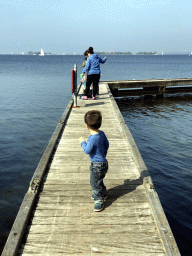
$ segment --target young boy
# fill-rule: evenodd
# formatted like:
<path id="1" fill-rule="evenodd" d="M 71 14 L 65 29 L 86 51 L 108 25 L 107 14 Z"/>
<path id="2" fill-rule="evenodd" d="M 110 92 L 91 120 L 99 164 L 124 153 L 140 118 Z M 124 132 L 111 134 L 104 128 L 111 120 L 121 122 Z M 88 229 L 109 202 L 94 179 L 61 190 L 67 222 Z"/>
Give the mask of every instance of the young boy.
<path id="1" fill-rule="evenodd" d="M 109 142 L 103 131 L 99 130 L 102 122 L 102 117 L 101 112 L 94 110 L 85 113 L 84 120 L 87 128 L 91 134 L 86 142 L 84 138 L 79 138 L 80 143 L 82 148 L 85 153 L 89 155 L 91 162 L 90 171 L 90 182 L 91 188 L 93 192 L 92 199 L 94 199 L 95 206 L 94 207 L 94 211 L 99 212 L 104 208 L 104 200 L 107 196 L 107 191 L 105 186 L 103 180 L 108 170 L 108 163 L 106 159 L 107 151 L 109 147 Z"/>

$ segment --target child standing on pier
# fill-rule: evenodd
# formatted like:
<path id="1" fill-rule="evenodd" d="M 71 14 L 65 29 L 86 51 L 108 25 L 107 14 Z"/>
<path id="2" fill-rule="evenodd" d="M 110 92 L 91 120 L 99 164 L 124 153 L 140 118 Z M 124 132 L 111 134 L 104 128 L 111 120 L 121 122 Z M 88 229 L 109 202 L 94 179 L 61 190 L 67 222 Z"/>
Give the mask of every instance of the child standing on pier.
<path id="1" fill-rule="evenodd" d="M 104 200 L 107 196 L 107 191 L 105 186 L 103 180 L 108 170 L 108 163 L 106 157 L 109 146 L 109 143 L 107 138 L 103 131 L 99 130 L 102 122 L 102 117 L 101 112 L 93 110 L 86 113 L 84 117 L 84 120 L 87 128 L 91 134 L 86 142 L 83 137 L 79 138 L 80 143 L 82 148 L 85 153 L 89 155 L 91 162 L 90 171 L 90 182 L 91 188 L 93 192 L 92 199 L 94 199 L 95 206 L 94 207 L 94 211 L 98 212 L 104 209 Z"/>
<path id="2" fill-rule="evenodd" d="M 88 55 L 87 62 L 85 67 L 82 72 L 83 74 L 87 72 L 88 72 L 87 79 L 86 83 L 85 96 L 81 97 L 81 99 L 86 100 L 88 99 L 88 97 L 90 89 L 91 84 L 93 83 L 93 92 L 92 99 L 95 100 L 96 98 L 96 94 L 98 94 L 98 86 L 100 78 L 100 72 L 101 74 L 100 67 L 100 63 L 105 63 L 107 59 L 106 57 L 104 58 L 103 59 L 96 54 L 94 54 L 93 47 L 89 47 L 88 51 L 87 49 Z"/>

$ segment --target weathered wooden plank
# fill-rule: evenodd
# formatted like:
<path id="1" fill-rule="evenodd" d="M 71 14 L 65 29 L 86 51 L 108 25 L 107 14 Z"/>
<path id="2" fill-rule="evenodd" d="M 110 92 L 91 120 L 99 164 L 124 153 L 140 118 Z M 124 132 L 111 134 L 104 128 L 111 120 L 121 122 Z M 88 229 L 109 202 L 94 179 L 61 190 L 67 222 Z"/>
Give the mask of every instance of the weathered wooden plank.
<path id="1" fill-rule="evenodd" d="M 133 256 L 138 255 L 139 251 L 135 252 L 118 252 L 120 253 L 115 252 L 115 255 L 118 256 Z M 142 252 L 142 256 L 164 256 L 165 254 L 161 252 L 157 253 L 159 252 Z M 85 253 L 83 250 L 83 255 L 86 256 L 94 255 L 94 254 L 98 255 L 97 248 L 93 248 L 92 251 Z M 53 251 L 48 251 L 50 252 L 46 253 L 46 256 L 58 256 L 58 253 L 61 253 L 59 252 L 55 253 L 54 249 Z M 76 253 L 72 252 L 73 253 L 66 252 L 66 253 L 62 251 L 62 255 L 70 255 L 70 254 L 74 256 L 79 256 L 80 253 Z M 114 255 L 113 252 L 99 252 L 100 255 Z M 31 253 L 22 253 L 23 256 L 29 256 L 33 255 L 33 253 L 29 252 Z M 45 255 L 38 252 L 34 254 L 39 256 L 43 256 Z"/>
<path id="2" fill-rule="evenodd" d="M 89 158 L 86 158 L 83 165 L 79 166 L 78 162 L 73 162 L 71 166 L 71 168 L 65 160 L 61 159 L 60 160 L 58 156 L 57 158 L 53 159 L 55 160 L 53 165 L 51 167 L 49 172 L 58 170 L 62 172 L 63 169 L 67 171 L 65 172 L 71 172 L 71 170 L 75 171 L 75 169 L 78 173 L 78 170 L 83 170 L 87 173 L 89 169 L 90 163 L 90 162 Z M 116 166 L 118 166 L 118 173 L 123 170 L 129 170 L 130 173 L 132 169 L 135 169 L 136 171 L 134 159 L 131 159 L 127 158 L 120 161 L 120 166 L 114 159 L 114 157 L 112 160 L 112 156 L 108 158 L 109 165 L 109 169 L 108 173 L 113 173 L 114 169 L 115 169 L 116 174 L 117 172 Z"/>
<path id="3" fill-rule="evenodd" d="M 88 175 L 84 177 L 86 178 L 80 178 L 78 177 L 75 179 L 67 177 L 66 179 L 61 179 L 63 180 L 56 179 L 46 178 L 46 185 L 44 185 L 47 189 L 49 185 L 49 189 L 54 190 L 56 187 L 54 186 L 57 186 L 57 190 L 59 191 L 62 190 L 67 190 L 63 187 L 65 183 L 66 184 L 69 184 L 79 186 L 77 185 L 81 186 L 84 184 L 90 184 L 89 179 L 90 174 L 86 174 Z M 104 182 L 107 188 L 108 189 L 118 185 L 119 186 L 123 186 L 124 182 L 120 176 L 115 176 L 117 175 L 112 176 L 106 175 Z M 135 179 L 135 175 L 130 173 L 129 180 L 136 184 L 141 184 L 140 180 L 139 179 Z M 122 175 L 124 175 L 124 172 L 121 172 Z M 79 174 L 80 176 L 82 175 L 80 174 Z M 115 178 L 115 182 L 114 180 Z"/>
<path id="4" fill-rule="evenodd" d="M 91 191 L 91 188 L 89 182 L 85 183 L 80 183 L 82 182 L 76 183 L 69 183 L 63 184 L 63 182 L 55 184 L 48 183 L 47 185 L 47 181 L 43 186 L 43 190 L 40 195 L 49 194 L 56 195 L 54 194 L 59 194 L 62 192 L 60 191 L 65 191 L 66 194 L 68 190 L 69 191 L 68 193 L 73 190 L 78 194 L 81 192 L 79 191 L 84 191 L 85 193 L 85 195 L 87 195 L 87 191 Z M 109 195 L 113 195 L 115 196 L 119 189 L 120 190 L 129 190 L 134 191 L 135 195 L 139 189 L 141 192 L 145 191 L 144 187 L 138 185 L 141 185 L 142 180 L 138 179 L 139 180 L 112 180 L 106 179 L 105 184 L 109 192 Z M 122 193 L 124 192 L 119 192 Z"/>
<path id="5" fill-rule="evenodd" d="M 86 211 L 89 207 L 93 212 L 94 202 L 89 200 L 91 200 L 91 199 L 84 197 L 81 202 L 79 198 L 77 198 L 75 199 L 71 197 L 64 197 L 62 201 L 62 203 L 52 203 L 51 200 L 52 198 L 50 197 L 48 202 L 39 202 L 37 207 L 35 208 L 38 210 L 49 210 L 54 209 L 55 205 L 56 206 L 58 210 L 69 209 L 72 207 L 76 208 L 73 210 L 79 210 L 83 211 L 85 206 Z M 114 199 L 116 198 L 107 199 L 107 201 L 105 203 L 105 209 L 108 208 L 108 210 L 112 211 L 116 211 L 118 210 L 114 208 L 122 207 L 120 208 L 125 208 L 128 210 L 131 203 L 135 205 L 138 204 L 143 204 L 141 203 L 145 202 L 146 196 L 133 196 L 135 197 L 130 196 L 130 198 L 127 198 L 126 201 L 120 200 Z"/>
<path id="6" fill-rule="evenodd" d="M 54 216 L 48 217 L 50 216 L 42 217 L 34 217 L 33 220 L 33 224 L 31 225 L 47 225 L 48 222 L 50 226 L 51 225 L 60 225 L 60 223 L 64 222 L 68 225 L 81 225 L 81 224 L 85 225 L 89 225 L 90 223 L 95 225 L 103 223 L 103 224 L 108 222 L 118 225 L 126 225 L 132 223 L 138 225 L 136 224 L 143 223 L 149 223 L 147 224 L 153 223 L 154 225 L 154 221 L 151 214 L 138 215 L 136 214 L 131 215 L 127 214 L 125 217 L 121 216 L 121 219 L 118 215 L 117 217 L 113 216 L 98 217 L 92 216 L 84 216 L 76 217 L 78 216 L 73 217 L 73 215 L 63 216 Z"/>
<path id="7" fill-rule="evenodd" d="M 41 192 L 39 197 L 50 196 L 54 197 L 61 196 L 76 196 L 80 195 L 79 196 L 89 197 L 89 193 L 92 194 L 92 192 L 90 188 L 90 186 L 87 182 L 87 184 L 79 185 L 79 187 L 75 184 L 75 188 L 77 186 L 77 189 L 75 189 L 72 185 L 70 189 L 64 188 L 66 189 L 61 190 L 53 189 L 56 188 L 56 185 L 45 186 L 43 191 Z M 108 197 L 106 198 L 120 198 L 126 195 L 130 197 L 130 192 L 132 197 L 135 196 L 139 195 L 142 193 L 146 194 L 145 193 L 147 192 L 143 189 L 137 189 L 133 186 L 129 186 L 127 189 L 121 187 L 123 186 L 117 186 L 117 187 L 110 189 L 109 187 L 108 192 Z M 79 188 L 80 187 L 81 187 L 81 191 Z"/>
<path id="8" fill-rule="evenodd" d="M 54 209 L 54 205 L 58 206 L 57 207 L 57 209 L 65 209 L 65 205 L 63 204 L 71 204 L 71 202 L 73 202 L 72 205 L 73 206 L 76 204 L 77 209 L 81 209 L 84 202 L 85 206 L 89 205 L 92 209 L 93 210 L 94 203 L 95 202 L 91 201 L 91 194 L 90 192 L 90 197 L 82 197 L 65 196 L 56 198 L 52 197 L 51 196 L 46 198 L 47 199 L 42 198 L 37 207 L 37 209 Z M 145 202 L 145 196 L 137 198 L 136 196 L 131 198 L 124 196 L 120 198 L 121 199 L 113 197 L 109 197 L 105 203 L 105 208 L 109 207 L 127 207 L 127 211 L 129 209 L 130 203 L 134 204 L 135 206 L 137 203 L 141 203 Z"/>
<path id="9" fill-rule="evenodd" d="M 82 152 L 78 150 L 75 153 L 74 150 L 71 150 L 68 154 L 65 149 L 64 147 L 64 149 L 58 148 L 57 154 L 56 152 L 54 159 L 55 158 L 61 157 L 60 158 L 61 160 L 67 156 L 67 157 L 71 157 L 75 156 L 80 158 L 78 159 L 82 159 L 89 160 L 90 163 L 90 160 L 87 154 L 82 155 Z M 119 151 L 117 150 L 111 149 L 108 153 L 106 158 L 107 158 L 108 161 L 108 158 L 114 156 L 113 152 L 116 156 L 120 158 L 128 161 L 133 161 L 133 157 L 132 159 L 130 155 L 128 157 L 128 153 L 131 153 L 131 149 L 127 149 L 127 154 L 123 153 L 121 152 L 123 151 Z M 115 161 L 114 157 L 113 158 Z"/>
<path id="10" fill-rule="evenodd" d="M 104 235 L 113 234 L 114 236 L 117 234 L 123 234 L 128 233 L 133 236 L 134 234 L 135 236 L 136 231 L 142 235 L 142 232 L 152 235 L 156 236 L 157 234 L 156 229 L 154 225 L 149 225 L 149 223 L 140 223 L 136 230 L 136 224 L 131 223 L 128 225 L 122 225 L 108 224 L 99 224 L 95 225 L 91 224 L 89 225 L 85 225 L 81 224 L 81 226 L 73 225 L 65 225 L 61 223 L 59 224 L 61 225 L 32 225 L 30 228 L 30 237 L 34 236 L 37 234 L 46 234 L 50 235 L 51 234 L 61 235 L 65 234 L 67 235 L 71 233 L 72 232 L 77 235 L 80 234 L 84 234 L 88 235 L 93 234 L 102 234 L 100 235 L 106 234 Z"/>
<path id="11" fill-rule="evenodd" d="M 52 225 L 53 221 L 54 219 L 54 226 L 58 224 L 63 226 L 70 225 L 77 225 L 73 223 L 81 222 L 79 223 L 83 225 L 82 220 L 85 216 L 89 214 L 91 222 L 87 221 L 84 225 L 98 225 L 98 223 L 93 222 L 91 218 L 95 218 L 96 213 L 94 212 L 93 211 L 93 206 L 90 213 L 85 211 L 83 215 L 81 210 L 71 213 L 70 214 L 68 209 L 62 210 L 45 210 L 37 210 L 37 213 L 34 218 L 38 222 L 33 222 L 32 226 L 35 225 Z M 156 233 L 157 234 L 154 223 L 149 216 L 152 216 L 150 209 L 151 208 L 143 209 L 141 208 L 129 210 L 129 208 L 124 208 L 123 214 L 122 212 L 115 213 L 114 215 L 114 211 L 109 211 L 107 212 L 107 216 L 101 213 L 98 215 L 100 216 L 96 218 L 99 219 L 100 224 L 102 223 L 104 226 L 109 220 L 109 218 L 117 218 L 122 220 L 119 222 L 118 221 L 114 223 L 114 225 L 116 224 L 121 225 L 121 222 L 124 218 L 129 225 L 138 225 L 138 230 L 140 224 L 146 225 L 151 223 L 151 226 L 153 226 Z M 46 219 L 51 221 L 47 224 L 46 222 L 41 222 L 41 219 Z M 72 218 L 76 221 L 65 223 L 69 218 L 71 220 Z M 145 221 L 141 221 L 141 217 L 147 220 Z M 135 228 L 134 232 L 137 233 L 137 229 Z M 42 233 L 42 230 L 38 232 Z M 39 224 L 38 220 L 40 220 Z M 91 214 L 92 211 L 93 214 Z"/>
<path id="12" fill-rule="evenodd" d="M 67 173 L 80 173 L 78 174 L 85 173 L 87 175 L 89 175 L 90 171 L 89 168 L 89 164 L 83 168 L 81 168 L 77 165 L 78 166 L 73 166 L 70 168 L 66 166 L 61 164 L 60 167 L 53 167 L 50 169 L 50 173 L 60 173 L 58 174 Z M 128 172 L 130 176 L 129 175 L 129 179 L 133 179 L 132 174 L 133 172 L 134 174 L 134 179 L 135 177 L 135 172 L 136 172 L 132 167 L 132 164 L 129 164 L 127 168 L 127 166 L 123 166 L 120 168 L 119 169 L 118 174 L 123 174 Z M 111 167 L 110 170 L 107 174 L 108 176 L 112 177 L 112 174 L 116 174 L 117 173 L 116 170 L 115 165 L 112 169 Z M 130 170 L 131 168 L 133 169 L 131 170 Z M 50 180 L 50 177 L 49 178 Z"/>
<path id="13" fill-rule="evenodd" d="M 45 234 L 42 239 L 41 234 L 30 235 L 28 240 L 27 242 L 28 244 L 32 244 L 33 242 L 38 243 L 40 240 L 42 245 L 46 243 L 54 240 L 53 244 L 60 244 L 61 242 L 60 235 L 65 236 L 64 243 L 70 243 L 72 239 L 76 238 L 77 239 L 83 240 L 91 243 L 92 242 L 97 241 L 97 243 L 104 244 L 114 244 L 114 237 L 112 240 L 112 238 L 115 234 L 115 238 L 117 242 L 118 241 L 120 247 L 120 244 L 125 244 L 128 240 L 130 244 L 133 243 L 135 244 L 140 243 L 146 243 L 150 241 L 150 242 L 154 244 L 155 242 L 162 250 L 161 245 L 161 243 L 159 239 L 159 236 L 153 232 L 145 232 L 144 230 L 140 230 L 137 232 L 124 232 L 123 236 L 123 240 L 122 238 L 122 234 L 110 232 L 111 233 L 107 234 L 107 238 L 103 239 L 104 238 L 99 235 L 103 233 L 94 233 L 92 234 L 91 232 L 87 234 L 85 233 L 76 233 L 72 232 L 70 234 L 68 231 L 67 235 L 65 232 L 57 233 L 54 232 L 54 237 L 55 238 L 51 239 L 50 238 L 52 234 Z M 150 248 L 148 247 L 149 248 L 143 246 L 143 250 L 146 250 Z M 98 237 L 95 239 L 94 235 Z"/>
<path id="14" fill-rule="evenodd" d="M 113 216 L 115 217 L 120 216 L 124 216 L 132 214 L 145 214 L 146 212 L 149 214 L 151 213 L 151 209 L 149 203 L 144 202 L 140 202 L 140 204 L 137 204 L 133 202 L 126 203 L 128 205 L 123 207 L 122 199 L 121 201 L 118 201 L 118 203 L 111 206 L 113 209 L 113 211 L 110 211 L 109 208 L 106 208 L 106 213 L 104 212 L 100 212 L 99 217 L 103 216 Z M 79 202 L 79 208 L 77 207 L 70 212 L 69 211 L 70 209 L 71 211 L 74 204 L 69 204 L 67 205 L 67 209 L 55 209 L 53 208 L 49 210 L 41 209 L 40 207 L 36 209 L 35 213 L 34 214 L 35 217 L 58 216 L 64 216 L 68 215 L 75 216 L 85 215 L 89 214 L 90 216 L 93 215 L 95 216 L 95 212 L 93 212 L 93 203 L 87 204 L 84 205 L 86 206 L 82 208 L 82 204 L 81 206 Z M 105 204 L 109 206 L 109 202 Z M 119 205 L 122 208 L 118 209 Z M 50 201 L 53 198 L 49 198 Z"/>
<path id="15" fill-rule="evenodd" d="M 111 195 L 115 195 L 115 193 L 119 193 L 116 191 L 120 190 L 124 190 L 123 191 L 129 190 L 134 191 L 131 193 L 137 194 L 137 192 L 138 190 L 143 191 L 145 191 L 144 187 L 138 185 L 141 183 L 137 184 L 137 181 L 133 180 L 109 179 L 106 179 L 105 182 L 107 189 Z M 91 190 L 89 181 L 83 182 L 85 181 L 79 180 L 81 181 L 76 181 L 69 183 L 68 182 L 64 183 L 60 184 L 62 183 L 48 184 L 46 182 L 43 186 L 43 192 L 47 191 L 53 193 L 57 191 L 58 193 L 61 191 L 74 190 L 78 193 L 83 190 L 84 191 Z"/>
<path id="16" fill-rule="evenodd" d="M 188 85 L 192 85 L 192 78 L 182 78 L 178 79 L 160 79 L 142 80 L 136 80 L 118 81 L 108 81 L 104 82 L 107 83 L 111 89 L 126 88 L 131 88 L 150 87 L 155 87 L 174 86 L 179 86 Z"/>
<path id="17" fill-rule="evenodd" d="M 58 180 L 63 181 L 76 179 L 77 180 L 90 180 L 90 174 L 88 173 L 83 173 L 79 174 L 78 172 L 74 173 L 63 173 L 61 174 L 56 172 L 56 174 L 52 173 L 51 172 L 47 178 L 47 180 L 49 179 L 53 181 L 53 180 L 57 181 Z M 109 178 L 112 179 L 118 179 L 122 180 L 122 172 L 117 174 L 114 171 L 113 175 L 112 173 L 107 173 L 105 179 Z M 124 178 L 127 179 L 131 176 L 130 175 L 128 172 L 123 172 Z"/>
<path id="18" fill-rule="evenodd" d="M 115 166 L 118 166 L 118 169 L 116 170 L 120 170 L 124 168 L 130 168 L 126 166 L 128 165 L 132 165 L 132 163 L 134 163 L 133 157 L 132 159 L 127 158 L 125 159 L 119 159 L 121 160 L 120 163 L 116 161 L 115 160 L 115 159 L 111 157 L 108 159 L 109 165 L 110 171 L 114 169 Z M 54 159 L 54 164 L 50 167 L 53 168 L 58 167 L 58 171 L 59 170 L 61 166 L 69 169 L 69 165 L 66 160 L 61 157 L 57 156 Z M 87 169 L 90 165 L 90 160 L 87 156 L 86 158 L 83 158 L 83 164 L 81 165 L 79 165 L 77 161 L 72 162 L 70 166 L 72 166 L 72 168 L 80 167 L 82 169 L 86 168 Z"/>
<path id="19" fill-rule="evenodd" d="M 33 243 L 32 245 L 27 243 L 23 253 L 35 253 L 35 255 L 41 254 L 46 255 L 51 252 L 58 253 L 66 253 L 74 255 L 74 253 L 78 254 L 91 253 L 88 255 L 93 255 L 93 252 L 106 255 L 106 252 L 116 256 L 116 253 L 128 253 L 125 255 L 129 255 L 129 253 L 134 253 L 134 255 L 148 255 L 151 253 L 157 253 L 154 255 L 165 255 L 164 251 L 162 250 L 161 245 L 158 240 L 156 241 L 149 239 L 144 242 L 140 242 L 137 238 L 135 241 L 130 241 L 130 243 L 126 240 L 118 240 L 117 243 L 114 243 L 114 237 L 109 234 L 104 241 L 99 239 L 99 236 L 95 237 L 90 237 L 85 238 L 79 237 L 76 238 L 72 235 L 68 240 L 66 236 L 63 236 L 59 244 L 55 244 L 55 243 L 51 241 L 47 241 L 47 243 L 41 243 L 41 241 L 37 243 Z"/>
<path id="20" fill-rule="evenodd" d="M 72 199 L 71 202 L 68 202 L 62 205 L 60 204 L 57 205 L 53 204 L 42 204 L 37 206 L 36 211 L 42 211 L 46 212 L 47 211 L 51 211 L 55 208 L 56 213 L 59 212 L 63 211 L 64 215 L 66 210 L 70 212 L 67 214 L 71 214 L 71 216 L 73 216 L 72 212 L 74 211 L 74 213 L 83 215 L 85 212 L 87 215 L 88 211 L 90 215 L 94 215 L 95 217 L 99 216 L 103 216 L 103 213 L 95 213 L 93 210 L 94 203 L 89 201 L 90 202 L 72 202 Z M 146 201 L 138 200 L 134 198 L 133 199 L 127 202 L 118 202 L 110 200 L 108 200 L 105 204 L 105 209 L 103 210 L 107 211 L 107 214 L 115 216 L 121 215 L 124 211 L 128 213 L 129 215 L 129 209 L 130 205 L 135 206 L 135 214 L 137 214 L 137 204 L 141 204 L 141 205 Z M 121 211 L 118 211 L 119 207 L 121 207 Z M 51 223 L 47 223 L 48 226 Z M 46 218 L 46 213 L 45 216 Z"/>
<path id="21" fill-rule="evenodd" d="M 66 170 L 66 172 L 77 172 L 77 174 L 80 170 L 86 173 L 88 173 L 90 172 L 89 168 L 90 166 L 90 162 L 89 158 L 85 158 L 85 161 L 83 158 L 83 162 L 84 162 L 80 167 L 77 161 L 73 161 L 73 164 L 70 169 L 69 163 L 69 159 L 61 157 L 59 161 L 57 157 L 57 159 L 54 159 L 56 163 L 56 165 L 54 162 L 54 164 L 50 169 L 51 172 L 55 170 L 57 173 L 61 172 L 62 174 L 62 170 Z M 135 166 L 135 161 L 134 163 L 133 159 L 129 161 L 129 159 L 123 159 L 119 158 L 119 162 L 115 161 L 115 159 L 111 157 L 112 158 L 108 158 L 109 168 L 107 173 L 110 174 L 115 172 L 115 170 L 117 174 L 126 170 L 130 173 L 134 173 L 138 176 L 140 174 Z"/>
<path id="22" fill-rule="evenodd" d="M 166 88 L 162 89 L 158 87 L 157 87 L 155 91 L 154 88 L 156 87 L 152 87 L 151 90 L 141 89 L 123 90 L 119 90 L 116 92 L 115 93 L 115 97 L 135 96 L 150 95 L 157 95 L 170 94 L 187 93 L 192 93 L 192 85 L 191 87 L 171 88 Z"/>
<path id="23" fill-rule="evenodd" d="M 129 234 L 127 232 L 123 234 L 123 240 L 122 238 L 122 234 L 115 233 L 115 238 L 118 242 L 118 246 L 114 244 L 114 234 L 112 233 L 107 234 L 104 239 L 100 234 L 76 234 L 72 232 L 70 235 L 68 232 L 67 236 L 65 233 L 57 234 L 46 234 L 42 239 L 40 235 L 35 235 L 28 239 L 27 245 L 40 243 L 42 247 L 46 248 L 48 242 L 49 247 L 57 248 L 59 247 L 67 251 L 73 246 L 79 248 L 78 244 L 81 243 L 82 251 L 84 247 L 84 243 L 88 245 L 89 244 L 94 244 L 98 246 L 98 248 L 102 248 L 104 246 L 107 251 L 111 249 L 110 247 L 114 247 L 119 246 L 117 247 L 124 248 L 129 247 L 129 249 L 134 246 L 136 252 L 136 248 L 140 250 L 145 252 L 149 251 L 159 251 L 163 252 L 161 244 L 159 237 L 152 233 L 147 234 L 142 229 L 142 233 L 138 231 L 137 235 L 134 233 Z M 60 239 L 60 235 L 62 235 L 62 240 Z M 126 245 L 129 240 L 129 246 Z"/>
<path id="24" fill-rule="evenodd" d="M 125 146 L 127 145 L 122 145 L 120 146 L 116 145 L 115 147 L 116 142 L 115 140 L 113 144 L 111 140 L 110 139 L 111 144 L 110 142 L 110 148 L 107 154 L 107 156 L 108 158 L 109 154 L 113 154 L 114 152 L 118 153 L 119 151 L 119 154 L 123 152 L 128 157 L 131 159 L 131 157 L 128 152 L 126 154 L 125 152 L 126 148 L 129 152 L 131 149 L 129 148 Z M 80 146 L 76 143 L 75 145 L 71 146 L 71 142 L 70 144 L 64 143 L 66 144 L 61 145 L 57 148 L 57 152 L 74 152 L 74 151 L 79 153 L 80 152 L 81 154 L 82 150 L 82 149 L 76 146 L 76 145 Z"/>

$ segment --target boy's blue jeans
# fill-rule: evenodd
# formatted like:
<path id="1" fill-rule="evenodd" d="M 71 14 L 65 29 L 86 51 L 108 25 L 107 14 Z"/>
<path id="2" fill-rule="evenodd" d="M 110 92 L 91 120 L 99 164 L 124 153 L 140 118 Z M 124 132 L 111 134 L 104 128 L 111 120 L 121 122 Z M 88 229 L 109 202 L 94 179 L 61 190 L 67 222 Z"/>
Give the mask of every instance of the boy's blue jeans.
<path id="1" fill-rule="evenodd" d="M 90 171 L 90 182 L 91 188 L 93 192 L 94 202 L 97 203 L 104 203 L 104 199 L 106 195 L 106 188 L 103 182 L 103 180 L 108 170 L 108 163 L 107 161 L 105 162 L 91 162 Z"/>

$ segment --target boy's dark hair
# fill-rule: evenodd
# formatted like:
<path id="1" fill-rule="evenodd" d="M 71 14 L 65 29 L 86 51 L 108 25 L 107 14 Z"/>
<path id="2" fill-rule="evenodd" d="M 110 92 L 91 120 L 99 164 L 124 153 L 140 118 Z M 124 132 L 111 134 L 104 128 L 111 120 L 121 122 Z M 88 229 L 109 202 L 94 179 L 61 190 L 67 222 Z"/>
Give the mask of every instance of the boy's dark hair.
<path id="1" fill-rule="evenodd" d="M 100 111 L 92 110 L 93 111 L 89 111 L 85 114 L 84 119 L 85 123 L 89 126 L 88 127 L 94 130 L 96 130 L 100 128 L 102 120 L 102 116 Z"/>

